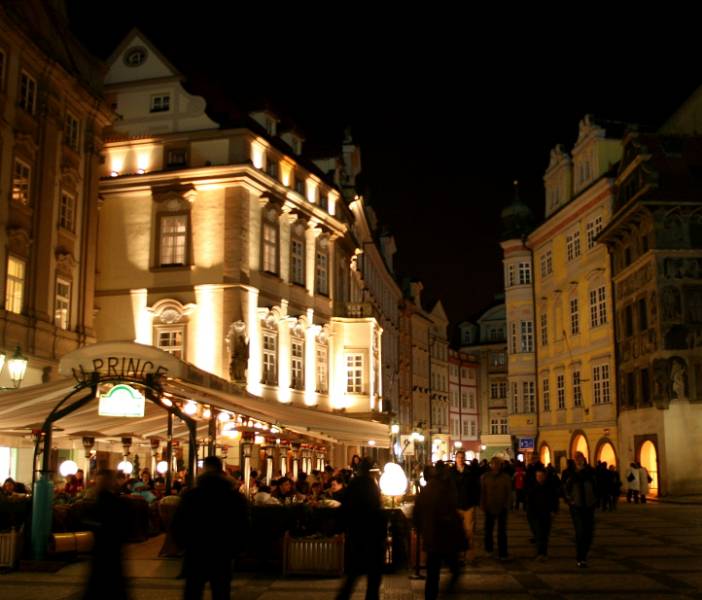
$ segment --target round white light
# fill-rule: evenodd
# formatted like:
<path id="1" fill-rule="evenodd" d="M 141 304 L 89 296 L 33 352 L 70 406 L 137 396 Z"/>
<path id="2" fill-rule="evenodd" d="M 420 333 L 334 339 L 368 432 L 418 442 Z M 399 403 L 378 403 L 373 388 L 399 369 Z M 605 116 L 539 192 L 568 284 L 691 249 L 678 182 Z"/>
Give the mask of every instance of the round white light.
<path id="1" fill-rule="evenodd" d="M 485 451 L 487 448 L 487 446 L 483 444 L 482 446 L 481 444 L 481 451 Z"/>
<path id="2" fill-rule="evenodd" d="M 265 439 L 264 436 L 260 435 L 256 435 L 254 439 L 254 443 L 258 445 L 261 445 L 265 443 Z"/>
<path id="3" fill-rule="evenodd" d="M 76 475 L 78 468 L 78 464 L 71 460 L 64 460 L 59 467 L 59 471 L 62 477 L 67 477 L 71 475 Z"/>
<path id="4" fill-rule="evenodd" d="M 471 461 L 475 458 L 475 454 L 474 452 L 469 450 L 469 451 L 466 452 L 466 460 Z"/>
<path id="5" fill-rule="evenodd" d="M 172 407 L 173 405 L 172 401 L 169 399 L 164 397 L 164 398 L 161 399 L 161 401 L 164 405 L 168 407 Z"/>
<path id="6" fill-rule="evenodd" d="M 225 412 L 220 412 L 217 418 L 221 422 L 225 422 L 229 421 L 230 417 L 229 413 Z"/>
<path id="7" fill-rule="evenodd" d="M 379 484 L 382 494 L 388 496 L 400 496 L 405 494 L 407 487 L 408 480 L 401 466 L 395 463 L 387 463 L 384 468 L 383 474 L 381 475 Z"/>
<path id="8" fill-rule="evenodd" d="M 454 447 L 457 448 L 462 448 L 462 442 L 460 441 L 455 441 L 454 443 Z"/>
<path id="9" fill-rule="evenodd" d="M 164 460 L 157 462 L 156 468 L 157 472 L 163 475 L 164 474 L 168 471 L 168 462 Z"/>
<path id="10" fill-rule="evenodd" d="M 122 460 L 117 466 L 118 471 L 120 471 L 127 475 L 131 474 L 133 470 L 133 464 L 126 460 Z"/>
<path id="11" fill-rule="evenodd" d="M 422 434 L 418 434 L 417 438 L 416 438 L 418 442 L 423 443 L 425 440 L 425 436 Z"/>
<path id="12" fill-rule="evenodd" d="M 368 442 L 368 446 L 372 446 L 371 447 L 376 445 L 376 441 L 374 440 L 369 440 Z"/>
<path id="13" fill-rule="evenodd" d="M 518 455 L 517 453 L 517 460 L 521 462 L 525 461 L 524 460 L 524 455 L 523 453 L 519 453 Z"/>
<path id="14" fill-rule="evenodd" d="M 198 409 L 197 403 L 193 401 L 188 401 L 184 406 L 182 411 L 186 414 L 191 416 L 196 414 Z"/>
<path id="15" fill-rule="evenodd" d="M 399 433 L 400 431 L 400 426 L 397 424 L 392 424 L 391 427 L 391 433 L 395 435 Z"/>
<path id="16" fill-rule="evenodd" d="M 424 477 L 424 476 L 423 472 L 420 477 L 419 482 L 421 487 L 425 487 L 427 483 Z"/>

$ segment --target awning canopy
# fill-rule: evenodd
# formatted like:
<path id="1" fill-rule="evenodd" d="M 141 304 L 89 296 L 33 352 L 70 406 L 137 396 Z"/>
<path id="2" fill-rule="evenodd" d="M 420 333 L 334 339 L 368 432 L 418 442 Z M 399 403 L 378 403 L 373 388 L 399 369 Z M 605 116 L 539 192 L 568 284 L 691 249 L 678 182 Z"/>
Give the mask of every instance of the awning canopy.
<path id="1" fill-rule="evenodd" d="M 388 426 L 379 422 L 357 419 L 316 409 L 269 401 L 250 394 L 231 383 L 182 361 L 154 347 L 128 342 L 108 342 L 85 347 L 66 355 L 60 362 L 59 371 L 62 375 L 75 377 L 12 391 L 0 392 L 0 437 L 28 435 L 32 429 L 38 429 L 55 406 L 76 387 L 81 377 L 96 371 L 107 377 L 118 378 L 151 373 L 159 375 L 164 395 L 178 401 L 193 400 L 219 410 L 241 414 L 325 442 L 365 445 L 372 439 L 378 447 L 387 447 L 389 440 Z M 166 412 L 152 402 L 146 402 L 144 416 L 139 418 L 109 417 L 98 415 L 96 399 L 57 422 L 53 439 L 69 438 L 83 431 L 100 432 L 105 439 L 118 437 L 126 432 L 142 438 L 166 435 Z M 174 419 L 174 438 L 187 438 L 187 427 L 178 419 Z M 207 436 L 208 420 L 203 418 L 198 420 L 198 435 Z M 90 393 L 87 389 L 78 393 L 78 397 Z"/>

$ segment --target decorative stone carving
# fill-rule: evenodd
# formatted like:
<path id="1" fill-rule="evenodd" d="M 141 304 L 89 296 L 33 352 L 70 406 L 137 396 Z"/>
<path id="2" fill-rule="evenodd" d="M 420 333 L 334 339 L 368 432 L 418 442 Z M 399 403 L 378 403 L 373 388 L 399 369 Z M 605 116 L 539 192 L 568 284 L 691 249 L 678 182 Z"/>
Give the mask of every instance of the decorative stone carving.
<path id="1" fill-rule="evenodd" d="M 229 374 L 232 381 L 239 382 L 245 382 L 249 355 L 249 343 L 246 325 L 243 321 L 239 320 L 231 324 L 226 340 L 230 353 L 230 361 Z"/>
<path id="2" fill-rule="evenodd" d="M 669 258 L 664 258 L 662 271 L 665 279 L 702 279 L 702 258 Z"/>
<path id="3" fill-rule="evenodd" d="M 622 299 L 629 295 L 637 293 L 651 281 L 654 277 L 653 268 L 653 263 L 649 261 L 643 266 L 622 281 L 617 286 L 617 295 L 619 299 Z"/>
<path id="4" fill-rule="evenodd" d="M 62 274 L 69 276 L 71 276 L 77 264 L 77 262 L 71 253 L 59 251 L 57 251 L 56 256 L 56 270 Z"/>
<path id="5" fill-rule="evenodd" d="M 687 366 L 683 358 L 677 357 L 672 357 L 670 360 L 670 377 L 672 393 L 671 398 L 674 399 L 682 399 L 686 398 L 688 394 L 687 389 Z"/>
<path id="6" fill-rule="evenodd" d="M 11 227 L 7 229 L 8 243 L 8 249 L 13 253 L 24 257 L 28 256 L 30 247 L 32 243 L 32 240 L 27 231 L 20 227 Z"/>

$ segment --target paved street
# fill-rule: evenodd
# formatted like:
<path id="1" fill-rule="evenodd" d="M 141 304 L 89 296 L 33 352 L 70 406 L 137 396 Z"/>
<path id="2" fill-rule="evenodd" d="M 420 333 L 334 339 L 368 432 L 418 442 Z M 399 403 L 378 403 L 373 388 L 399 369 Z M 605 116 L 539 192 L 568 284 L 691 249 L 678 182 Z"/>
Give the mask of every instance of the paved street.
<path id="1" fill-rule="evenodd" d="M 468 594 L 470 598 L 511 599 L 539 598 L 553 600 L 563 598 L 592 599 L 619 598 L 632 600 L 643 596 L 648 600 L 675 598 L 702 598 L 702 506 L 649 503 L 645 506 L 623 504 L 616 514 L 598 514 L 595 542 L 588 569 L 578 569 L 575 564 L 572 528 L 567 512 L 559 515 L 552 535 L 551 558 L 547 563 L 533 562 L 534 551 L 523 514 L 509 515 L 509 547 L 513 560 L 503 563 L 482 556 L 475 567 L 466 568 L 457 590 L 448 598 Z M 182 597 L 182 581 L 175 578 L 179 568 L 179 561 L 155 559 L 159 539 L 130 548 L 127 566 L 134 600 L 169 600 Z M 17 572 L 0 575 L 0 597 L 4 600 L 68 600 L 79 599 L 86 563 L 75 563 L 55 573 L 37 573 Z M 284 578 L 243 573 L 236 576 L 232 597 L 247 600 L 331 600 L 339 583 L 334 579 Z M 383 585 L 383 599 L 410 600 L 423 598 L 423 582 L 409 580 L 406 574 L 385 577 Z M 362 599 L 364 590 L 361 584 L 353 598 Z"/>

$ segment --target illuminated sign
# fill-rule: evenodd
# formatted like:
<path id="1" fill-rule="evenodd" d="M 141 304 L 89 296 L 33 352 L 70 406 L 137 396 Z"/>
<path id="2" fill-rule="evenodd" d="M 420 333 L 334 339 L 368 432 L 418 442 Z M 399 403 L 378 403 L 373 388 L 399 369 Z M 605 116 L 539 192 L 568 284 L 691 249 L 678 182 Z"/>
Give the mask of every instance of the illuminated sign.
<path id="1" fill-rule="evenodd" d="M 144 417 L 145 400 L 144 396 L 135 389 L 130 386 L 123 384 L 118 384 L 111 388 L 108 393 L 100 395 L 98 413 L 100 416 L 121 417 Z"/>
<path id="2" fill-rule="evenodd" d="M 531 437 L 519 438 L 519 450 L 534 450 L 535 444 L 535 438 Z"/>

